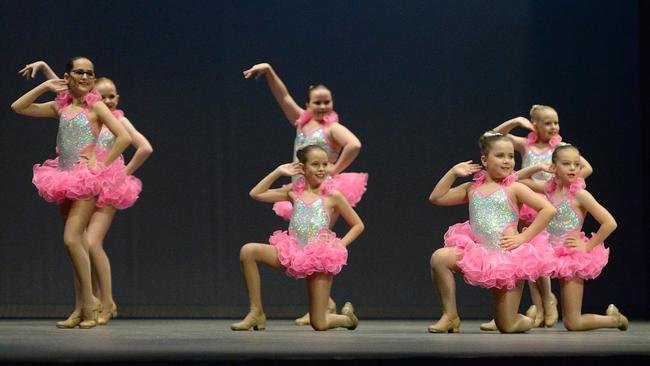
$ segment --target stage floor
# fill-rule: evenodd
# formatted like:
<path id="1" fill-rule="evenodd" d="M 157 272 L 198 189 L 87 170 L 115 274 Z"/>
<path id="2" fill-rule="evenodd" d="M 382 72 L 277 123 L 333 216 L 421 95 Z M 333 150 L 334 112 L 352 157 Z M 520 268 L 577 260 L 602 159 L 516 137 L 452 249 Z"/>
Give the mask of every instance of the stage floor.
<path id="1" fill-rule="evenodd" d="M 87 330 L 58 330 L 51 319 L 40 320 L 0 320 L 0 363 L 24 362 L 65 363 L 108 362 L 112 364 L 150 362 L 176 362 L 181 361 L 211 364 L 239 362 L 262 362 L 273 363 L 291 360 L 330 360 L 347 361 L 374 360 L 384 364 L 406 359 L 414 361 L 475 361 L 479 363 L 501 359 L 520 360 L 542 360 L 587 357 L 603 361 L 650 361 L 650 322 L 632 321 L 627 332 L 612 329 L 583 332 L 566 332 L 561 324 L 549 329 L 536 329 L 526 334 L 508 335 L 479 331 L 479 321 L 463 321 L 460 334 L 430 334 L 426 332 L 428 320 L 363 320 L 355 331 L 340 329 L 317 333 L 309 327 L 294 326 L 291 320 L 269 320 L 265 331 L 232 332 L 228 325 L 234 320 L 212 319 L 199 320 L 165 319 L 148 320 L 130 319 L 116 319 L 108 325 Z"/>

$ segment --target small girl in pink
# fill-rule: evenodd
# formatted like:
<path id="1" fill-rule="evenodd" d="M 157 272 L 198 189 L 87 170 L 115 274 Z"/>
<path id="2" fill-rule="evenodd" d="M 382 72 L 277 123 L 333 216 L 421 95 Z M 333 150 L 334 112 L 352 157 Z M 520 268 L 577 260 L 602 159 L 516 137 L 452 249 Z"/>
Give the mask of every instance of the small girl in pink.
<path id="1" fill-rule="evenodd" d="M 551 251 L 545 241 L 543 229 L 555 212 L 550 203 L 538 196 L 523 184 L 516 182 L 517 176 L 513 173 L 514 161 L 514 149 L 512 141 L 502 134 L 489 131 L 480 138 L 482 171 L 480 165 L 468 161 L 457 164 L 444 175 L 436 185 L 429 198 L 433 204 L 445 206 L 469 203 L 470 218 L 469 222 L 453 225 L 444 236 L 445 247 L 435 251 L 431 258 L 431 275 L 442 302 L 443 314 L 439 321 L 428 328 L 430 333 L 459 332 L 460 320 L 456 305 L 455 284 L 453 272 L 462 272 L 466 282 L 473 285 L 493 289 L 496 326 L 503 333 L 525 332 L 532 328 L 536 310 L 534 306 L 525 316 L 517 314 L 524 280 L 533 280 L 551 273 Z M 526 231 L 518 233 L 517 227 L 519 207 L 525 203 L 539 211 L 538 216 Z M 464 177 L 475 173 L 473 183 L 467 183 L 451 188 L 457 177 Z"/>
<path id="2" fill-rule="evenodd" d="M 342 173 L 355 159 L 361 148 L 361 144 L 357 137 L 339 122 L 338 114 L 333 110 L 333 103 L 331 91 L 325 86 L 320 84 L 309 87 L 306 105 L 306 109 L 300 108 L 291 96 L 283 82 L 268 63 L 256 64 L 244 72 L 245 78 L 266 76 L 267 82 L 273 94 L 288 120 L 296 129 L 296 138 L 294 144 L 294 161 L 297 161 L 296 152 L 303 147 L 316 144 L 322 147 L 327 153 L 331 164 L 328 170 L 328 174 L 331 178 L 333 187 L 344 195 L 353 208 L 360 200 L 365 191 L 368 177 L 367 173 Z M 289 201 L 274 204 L 274 211 L 280 216 L 288 220 L 291 215 L 291 206 Z"/>
<path id="3" fill-rule="evenodd" d="M 97 197 L 104 188 L 116 187 L 126 179 L 125 171 L 113 163 L 130 143 L 131 139 L 126 130 L 115 118 L 101 100 L 100 94 L 93 90 L 95 78 L 94 67 L 89 59 L 82 57 L 75 57 L 68 62 L 63 79 L 52 79 L 44 82 L 21 97 L 12 104 L 12 109 L 20 114 L 36 117 L 51 117 L 59 119 L 59 129 L 57 137 L 57 158 L 45 161 L 42 165 L 35 165 L 33 181 L 42 197 L 47 201 L 58 203 L 64 222 L 64 242 L 74 270 L 76 299 L 75 310 L 65 322 L 84 328 L 91 328 L 97 325 L 97 317 L 102 305 L 93 296 L 92 290 L 90 262 L 87 240 L 84 234 L 94 209 Z M 111 149 L 98 160 L 95 153 L 99 132 L 104 125 L 115 135 L 115 143 Z M 35 103 L 36 99 L 48 90 L 60 93 L 55 102 Z M 67 328 L 74 326 L 61 326 L 59 321 L 56 326 Z"/>
<path id="4" fill-rule="evenodd" d="M 627 330 L 629 320 L 612 304 L 606 309 L 606 315 L 586 314 L 581 313 L 584 284 L 584 280 L 597 278 L 608 261 L 609 249 L 605 248 L 604 241 L 617 227 L 616 221 L 608 211 L 598 203 L 585 188 L 586 184 L 580 176 L 581 166 L 581 157 L 578 149 L 574 145 L 560 143 L 555 148 L 552 155 L 552 163 L 549 170 L 555 174 L 546 184 L 536 181 L 526 183 L 536 191 L 546 195 L 557 211 L 547 226 L 550 244 L 554 252 L 554 268 L 552 277 L 560 280 L 564 324 L 567 330 L 580 331 L 601 328 L 617 328 Z M 600 224 L 599 230 L 588 239 L 581 230 L 586 213 L 590 213 Z M 535 170 L 527 170 L 528 175 L 534 174 Z"/>
<path id="5" fill-rule="evenodd" d="M 289 199 L 294 205 L 288 231 L 276 231 L 269 239 L 270 244 L 254 243 L 245 244 L 241 249 L 240 257 L 241 267 L 249 297 L 250 311 L 243 320 L 231 325 L 231 330 L 265 329 L 266 319 L 262 304 L 260 278 L 257 262 L 261 262 L 294 278 L 306 278 L 309 295 L 309 315 L 310 323 L 314 330 L 325 330 L 338 327 L 344 327 L 351 330 L 357 328 L 358 320 L 354 313 L 352 304 L 346 303 L 342 309 L 342 315 L 333 314 L 328 311 L 328 302 L 334 277 L 347 262 L 347 246 L 359 236 L 364 228 L 363 223 L 341 193 L 332 189 L 330 180 L 325 178 L 329 161 L 326 151 L 317 145 L 310 145 L 297 151 L 299 162 L 281 165 L 259 182 L 250 192 L 251 197 L 259 201 L 273 203 Z M 339 239 L 329 228 L 333 213 L 339 213 L 351 227 L 346 235 Z M 271 190 L 271 185 L 282 176 L 294 176 L 298 174 L 304 175 L 291 186 Z"/>

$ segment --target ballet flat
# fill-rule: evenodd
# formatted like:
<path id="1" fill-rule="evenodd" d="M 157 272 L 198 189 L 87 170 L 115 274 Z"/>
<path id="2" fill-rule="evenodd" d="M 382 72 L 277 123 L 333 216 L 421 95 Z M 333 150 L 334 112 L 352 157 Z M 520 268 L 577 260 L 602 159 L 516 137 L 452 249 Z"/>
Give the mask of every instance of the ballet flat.
<path id="1" fill-rule="evenodd" d="M 491 321 L 484 323 L 483 322 L 480 326 L 480 330 L 485 331 L 497 331 L 498 329 L 497 327 L 494 319 L 491 320 Z"/>
<path id="2" fill-rule="evenodd" d="M 310 318 L 309 313 L 306 313 L 306 314 L 299 318 L 295 319 L 295 324 L 301 326 L 310 325 Z M 336 314 L 337 311 L 336 304 L 331 297 L 328 301 L 328 304 L 327 313 L 332 314 Z"/>
<path id="3" fill-rule="evenodd" d="M 118 314 L 117 307 L 115 303 L 113 303 L 110 309 L 103 309 L 103 310 L 99 312 L 97 320 L 98 325 L 106 325 L 109 321 L 110 320 L 116 318 Z"/>
<path id="4" fill-rule="evenodd" d="M 258 317 L 248 314 L 242 321 L 235 323 L 231 324 L 230 328 L 234 331 L 246 331 L 252 328 L 256 331 L 261 330 L 265 330 L 266 324 L 266 318 L 265 313 Z"/>
<path id="5" fill-rule="evenodd" d="M 558 320 L 559 315 L 557 307 L 557 299 L 555 295 L 551 294 L 552 300 L 544 302 L 544 318 L 543 325 L 548 328 L 554 327 Z M 542 326 L 537 324 L 536 324 L 536 326 Z"/>
<path id="6" fill-rule="evenodd" d="M 348 327 L 347 328 L 348 330 L 352 330 L 356 329 L 359 323 L 359 318 L 355 315 L 353 306 L 350 302 L 346 302 L 342 308 L 341 309 L 341 314 L 346 316 L 351 320 L 352 324 Z"/>
<path id="7" fill-rule="evenodd" d="M 620 313 L 619 309 L 613 304 L 611 304 L 607 307 L 606 311 L 606 315 L 617 317 L 619 321 L 619 324 L 617 328 L 622 331 L 626 331 L 627 330 L 629 326 L 629 322 L 627 318 L 627 317 Z"/>
<path id="8" fill-rule="evenodd" d="M 460 325 L 460 318 L 456 317 L 456 318 L 449 320 L 447 320 L 447 324 L 444 326 L 437 326 L 433 324 L 428 327 L 428 332 L 431 333 L 459 333 Z"/>

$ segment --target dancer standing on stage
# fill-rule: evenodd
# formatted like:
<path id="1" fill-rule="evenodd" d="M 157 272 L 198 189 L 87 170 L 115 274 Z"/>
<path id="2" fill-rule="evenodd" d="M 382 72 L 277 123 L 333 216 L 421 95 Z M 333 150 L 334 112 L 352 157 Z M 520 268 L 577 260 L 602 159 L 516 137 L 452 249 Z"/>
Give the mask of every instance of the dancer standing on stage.
<path id="1" fill-rule="evenodd" d="M 333 109 L 332 93 L 327 87 L 321 84 L 310 86 L 307 94 L 306 109 L 301 108 L 293 99 L 283 82 L 268 63 L 260 63 L 243 72 L 245 78 L 255 77 L 255 79 L 265 76 L 270 89 L 289 122 L 296 130 L 296 136 L 294 144 L 294 161 L 297 161 L 296 153 L 300 148 L 314 144 L 321 146 L 328 154 L 330 164 L 327 172 L 332 181 L 333 187 L 345 196 L 346 200 L 354 207 L 360 200 L 365 191 L 368 178 L 367 173 L 342 173 L 354 161 L 361 148 L 361 142 L 352 132 L 338 122 L 338 115 Z M 291 217 L 292 207 L 290 201 L 276 202 L 273 209 L 276 213 L 287 220 Z M 309 318 L 306 314 L 296 320 L 296 325 L 309 325 Z M 329 298 L 328 309 L 331 313 L 336 313 L 336 305 L 333 300 Z M 332 226 L 336 220 L 335 216 L 332 221 Z"/>
<path id="2" fill-rule="evenodd" d="M 542 105 L 533 105 L 530 110 L 530 120 L 523 117 L 518 117 L 507 121 L 496 127 L 494 131 L 508 135 L 513 141 L 516 150 L 522 156 L 522 169 L 541 164 L 550 164 L 554 148 L 562 139 L 559 134 L 560 128 L 558 113 L 553 107 Z M 534 282 L 529 282 L 530 292 L 533 304 L 538 308 L 535 326 L 553 327 L 558 319 L 557 300 L 552 291 L 549 277 L 543 277 Z M 521 228 L 529 225 L 535 219 L 537 212 L 524 204 L 520 210 Z M 593 171 L 590 164 L 585 159 L 581 157 L 583 169 L 580 175 L 584 178 L 588 177 Z M 526 138 L 509 134 L 516 126 L 531 130 Z M 538 171 L 533 178 L 540 181 L 545 182 L 551 178 L 551 174 L 543 171 Z M 496 325 L 492 321 L 481 325 L 481 330 L 497 330 Z"/>
<path id="3" fill-rule="evenodd" d="M 231 325 L 231 330 L 265 329 L 266 318 L 262 304 L 260 278 L 257 262 L 261 262 L 272 268 L 295 278 L 306 278 L 308 287 L 310 324 L 316 330 L 325 330 L 338 327 L 344 327 L 351 330 L 357 328 L 358 320 L 350 303 L 346 303 L 342 309 L 342 315 L 328 313 L 327 307 L 334 275 L 338 274 L 347 261 L 347 246 L 359 236 L 364 228 L 362 221 L 341 193 L 332 189 L 331 180 L 327 179 L 329 160 L 327 151 L 317 145 L 310 145 L 297 151 L 299 162 L 281 165 L 264 178 L 249 193 L 255 200 L 272 203 L 282 201 L 291 201 L 294 207 L 290 221 L 288 231 L 276 231 L 269 239 L 270 244 L 248 243 L 241 248 L 240 261 L 250 304 L 250 311 L 242 321 Z M 350 227 L 349 231 L 340 239 L 329 229 L 331 218 L 335 213 L 341 214 Z M 303 175 L 289 187 L 271 189 L 271 185 L 282 176 L 295 176 L 299 174 Z"/>
<path id="4" fill-rule="evenodd" d="M 444 236 L 445 247 L 435 251 L 431 258 L 431 274 L 443 307 L 443 314 L 439 321 L 428 328 L 430 333 L 459 332 L 460 320 L 457 309 L 454 272 L 462 272 L 466 283 L 493 289 L 496 325 L 501 332 L 507 333 L 524 332 L 532 328 L 536 310 L 534 306 L 525 316 L 517 314 L 524 280 L 533 280 L 551 273 L 551 251 L 545 241 L 542 231 L 555 212 L 551 204 L 517 181 L 517 175 L 513 173 L 514 161 L 514 149 L 512 141 L 502 134 L 489 131 L 480 138 L 482 171 L 480 165 L 468 161 L 457 164 L 444 175 L 436 185 L 429 198 L 433 204 L 445 206 L 469 203 L 470 221 L 451 226 Z M 525 232 L 518 233 L 517 227 L 519 207 L 524 203 L 538 211 L 538 216 Z M 456 179 L 474 174 L 474 181 L 451 187 Z"/>
<path id="5" fill-rule="evenodd" d="M 117 209 L 125 209 L 131 207 L 138 198 L 141 191 L 142 184 L 140 180 L 132 175 L 146 160 L 153 151 L 151 144 L 133 125 L 124 115 L 123 111 L 117 108 L 120 98 L 114 82 L 107 78 L 103 77 L 96 80 L 95 89 L 102 95 L 102 100 L 115 116 L 127 130 L 132 140 L 132 144 L 136 149 L 132 158 L 125 167 L 122 155 L 113 163 L 120 165 L 125 171 L 127 176 L 120 186 L 102 190 L 86 231 L 86 237 L 89 247 L 94 295 L 102 301 L 102 309 L 98 317 L 98 325 L 106 325 L 110 319 L 117 316 L 117 308 L 112 293 L 112 280 L 110 263 L 106 252 L 103 247 L 103 243 L 114 218 Z M 19 73 L 28 78 L 33 77 L 40 69 L 49 80 L 58 78 L 51 68 L 43 60 L 26 65 Z M 115 136 L 104 126 L 99 134 L 96 155 L 100 159 L 109 152 L 115 141 Z M 59 326 L 74 325 L 74 321 L 67 323 L 62 322 Z"/>
<path id="6" fill-rule="evenodd" d="M 118 164 L 112 164 L 132 141 L 127 131 L 101 100 L 101 95 L 94 90 L 95 73 L 93 63 L 85 57 L 77 57 L 70 60 L 66 66 L 64 79 L 49 79 L 21 97 L 12 104 L 12 109 L 19 114 L 36 117 L 50 117 L 59 119 L 59 129 L 57 137 L 57 158 L 45 161 L 42 165 L 35 165 L 33 181 L 41 196 L 48 202 L 56 202 L 59 206 L 64 222 L 64 243 L 73 266 L 76 290 L 79 295 L 76 300 L 75 309 L 66 321 L 57 323 L 59 327 L 70 327 L 91 328 L 97 325 L 97 317 L 102 304 L 93 297 L 90 262 L 87 239 L 84 234 L 96 204 L 97 198 L 103 187 L 116 187 L 126 179 L 126 173 Z M 99 133 L 104 125 L 115 135 L 115 144 L 100 160 L 96 154 Z M 35 103 L 36 99 L 47 91 L 59 92 L 55 102 Z"/>
<path id="7" fill-rule="evenodd" d="M 574 145 L 559 143 L 552 152 L 552 163 L 547 170 L 554 174 L 547 184 L 535 180 L 526 183 L 536 191 L 545 194 L 558 211 L 548 224 L 549 242 L 554 251 L 554 269 L 552 277 L 560 279 L 563 317 L 563 323 L 568 331 L 581 331 L 602 328 L 617 328 L 627 331 L 628 319 L 612 304 L 606 309 L 606 315 L 582 314 L 582 302 L 584 290 L 584 280 L 597 278 L 608 261 L 609 249 L 605 248 L 604 241 L 617 227 L 616 221 L 608 211 L 596 201 L 594 197 L 585 189 L 585 182 L 580 176 L 582 160 L 578 149 Z M 600 224 L 599 230 L 588 239 L 581 230 L 587 212 Z M 543 166 L 538 165 L 518 174 L 529 176 L 542 171 Z"/>

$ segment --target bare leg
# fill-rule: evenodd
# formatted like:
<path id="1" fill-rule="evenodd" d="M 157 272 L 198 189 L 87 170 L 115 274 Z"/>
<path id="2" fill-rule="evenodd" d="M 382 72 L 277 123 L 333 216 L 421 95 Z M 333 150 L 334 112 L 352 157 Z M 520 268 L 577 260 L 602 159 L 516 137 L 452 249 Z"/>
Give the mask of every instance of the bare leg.
<path id="1" fill-rule="evenodd" d="M 67 214 L 64 227 L 64 240 L 65 246 L 73 266 L 82 307 L 82 311 L 84 320 L 92 320 L 95 305 L 92 290 L 90 265 L 90 261 L 88 253 L 88 247 L 84 233 L 95 206 L 96 197 L 88 200 L 78 201 L 73 201 Z"/>
<path id="2" fill-rule="evenodd" d="M 529 331 L 533 326 L 533 320 L 530 318 L 518 313 L 523 286 L 523 282 L 519 281 L 517 285 L 513 290 L 501 289 L 493 289 L 493 296 L 495 307 L 495 322 L 500 332 L 505 333 L 519 333 Z"/>
<path id="3" fill-rule="evenodd" d="M 274 269 L 280 271 L 286 270 L 279 261 L 277 257 L 277 249 L 273 246 L 268 244 L 254 243 L 249 243 L 242 246 L 240 253 L 240 265 L 247 290 L 249 300 L 250 308 L 249 312 L 243 320 L 230 326 L 232 330 L 246 330 L 252 327 L 256 329 L 264 329 L 265 325 L 265 314 L 262 306 L 260 277 L 257 262 L 261 262 Z"/>
<path id="4" fill-rule="evenodd" d="M 112 223 L 116 210 L 108 206 L 95 209 L 92 215 L 86 232 L 86 236 L 89 246 L 89 253 L 94 276 L 97 275 L 93 279 L 96 289 L 95 295 L 101 300 L 104 308 L 109 309 L 114 303 L 112 295 L 112 290 L 111 271 L 109 259 L 103 247 L 103 241 Z"/>
<path id="5" fill-rule="evenodd" d="M 603 328 L 616 328 L 620 326 L 619 317 L 607 315 L 587 314 L 582 314 L 581 311 L 584 288 L 584 280 L 578 277 L 560 280 L 562 302 L 563 322 L 567 330 L 572 331 L 582 331 Z"/>
<path id="6" fill-rule="evenodd" d="M 456 264 L 460 259 L 456 248 L 440 248 L 434 252 L 430 260 L 432 280 L 442 304 L 443 314 L 437 323 L 429 327 L 429 331 L 434 333 L 450 331 L 458 331 L 460 322 L 456 302 L 456 286 L 453 271 L 460 271 Z"/>
<path id="7" fill-rule="evenodd" d="M 334 314 L 328 313 L 328 301 L 330 297 L 332 282 L 333 284 L 333 275 L 325 273 L 315 273 L 307 278 L 307 282 L 309 299 L 309 307 L 310 323 L 313 329 L 321 331 L 339 327 L 344 327 L 349 328 L 356 326 L 351 318 L 345 315 Z"/>

